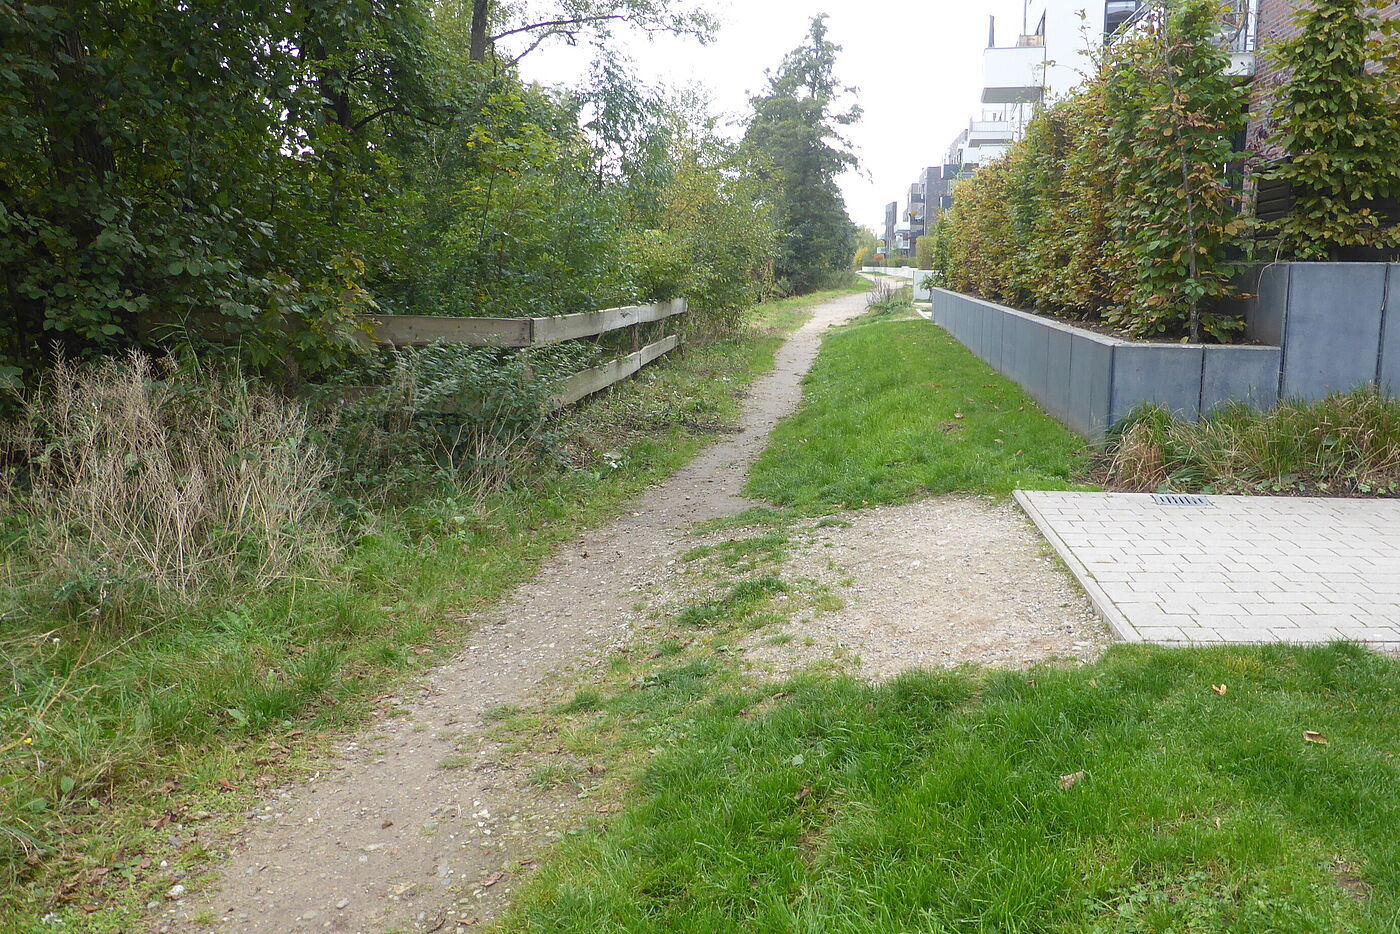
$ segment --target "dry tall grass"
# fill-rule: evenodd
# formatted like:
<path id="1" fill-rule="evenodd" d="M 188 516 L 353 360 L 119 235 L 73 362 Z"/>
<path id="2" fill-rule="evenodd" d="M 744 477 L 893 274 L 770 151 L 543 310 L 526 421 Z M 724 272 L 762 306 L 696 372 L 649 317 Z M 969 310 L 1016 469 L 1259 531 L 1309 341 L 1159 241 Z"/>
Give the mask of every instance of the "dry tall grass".
<path id="1" fill-rule="evenodd" d="M 134 354 L 85 366 L 63 360 L 20 400 L 19 417 L 0 428 L 0 462 L 9 466 L 0 480 L 0 504 L 18 517 L 23 533 L 8 570 L 36 578 L 51 590 L 84 582 L 97 589 L 95 607 L 106 602 L 108 588 L 137 588 L 151 596 L 184 600 L 236 586 L 262 588 L 332 552 L 335 533 L 321 488 L 333 469 L 313 440 L 304 409 L 238 378 L 202 370 L 175 377 L 173 364 Z"/>
<path id="2" fill-rule="evenodd" d="M 1161 408 L 1146 408 L 1133 414 L 1109 440 L 1099 460 L 1097 476 L 1108 489 L 1131 491 L 1173 490 L 1356 496 L 1400 496 L 1400 399 L 1370 387 L 1312 402 L 1289 401 L 1265 413 L 1256 413 L 1241 405 L 1230 405 L 1198 422 L 1178 422 Z"/>

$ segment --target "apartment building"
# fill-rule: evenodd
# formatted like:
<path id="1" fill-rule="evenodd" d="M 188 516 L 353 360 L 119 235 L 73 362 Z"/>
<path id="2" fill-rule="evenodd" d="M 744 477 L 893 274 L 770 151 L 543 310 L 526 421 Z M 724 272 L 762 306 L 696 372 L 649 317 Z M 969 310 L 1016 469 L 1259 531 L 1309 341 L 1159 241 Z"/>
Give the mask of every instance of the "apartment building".
<path id="1" fill-rule="evenodd" d="M 880 252 L 888 256 L 895 248 L 897 230 L 900 212 L 899 204 L 896 200 L 885 205 L 883 234 L 880 243 Z"/>

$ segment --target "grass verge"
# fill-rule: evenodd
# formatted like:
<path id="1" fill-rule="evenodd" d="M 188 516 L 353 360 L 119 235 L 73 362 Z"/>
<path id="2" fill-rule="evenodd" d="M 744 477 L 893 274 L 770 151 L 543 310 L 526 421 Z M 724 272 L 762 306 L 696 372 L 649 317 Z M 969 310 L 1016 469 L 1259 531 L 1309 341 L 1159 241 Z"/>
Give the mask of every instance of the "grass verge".
<path id="1" fill-rule="evenodd" d="M 666 705 L 669 737 L 634 792 L 634 804 L 600 830 L 570 838 L 558 849 L 503 927 L 512 932 L 677 931 L 908 932 L 1155 932 L 1391 932 L 1400 906 L 1400 805 L 1393 794 L 1400 729 L 1400 666 L 1356 647 L 1325 648 L 1174 650 L 1119 646 L 1096 666 L 1011 672 L 912 672 L 878 687 L 830 676 L 802 677 L 780 686 L 744 684 L 716 662 L 673 660 L 664 682 L 686 702 Z M 609 705 L 629 704 L 645 728 L 662 726 L 646 716 L 645 686 L 615 697 L 592 696 L 593 717 L 606 717 Z"/>
<path id="2" fill-rule="evenodd" d="M 828 336 L 807 381 L 803 404 L 796 414 L 779 425 L 768 448 L 751 471 L 748 494 L 807 513 L 906 501 L 923 495 L 958 491 L 1006 495 L 1016 488 L 1073 489 L 1072 478 L 1082 463 L 1083 442 L 1039 409 L 1021 389 L 986 366 L 942 330 L 920 319 L 896 319 L 882 307 Z"/>
<path id="3" fill-rule="evenodd" d="M 0 765 L 0 843 L 8 854 L 0 903 L 0 930 L 34 930 L 44 915 L 67 931 L 104 932 L 132 929 L 146 904 L 206 862 L 221 833 L 267 788 L 308 766 L 319 737 L 354 722 L 404 675 L 450 653 L 468 634 L 463 620 L 533 574 L 555 544 L 615 514 L 633 495 L 686 462 L 709 438 L 737 417 L 742 390 L 753 377 L 771 368 L 777 347 L 817 302 L 866 287 L 861 285 L 763 306 L 750 315 L 755 328 L 733 338 L 695 347 L 580 407 L 567 427 L 586 456 L 568 470 L 544 470 L 481 501 L 451 494 L 372 517 L 342 564 L 313 579 L 301 578 L 261 593 L 217 594 L 184 615 L 138 631 L 107 631 L 82 618 L 18 614 L 0 593 L 7 626 L 0 646 L 9 692 L 0 711 L 7 757 Z"/>

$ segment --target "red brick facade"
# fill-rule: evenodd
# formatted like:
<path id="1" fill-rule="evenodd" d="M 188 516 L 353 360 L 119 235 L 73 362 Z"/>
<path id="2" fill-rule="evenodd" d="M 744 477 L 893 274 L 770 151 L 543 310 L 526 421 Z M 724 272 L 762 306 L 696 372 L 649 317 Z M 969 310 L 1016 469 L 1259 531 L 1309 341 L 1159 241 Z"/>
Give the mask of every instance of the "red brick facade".
<path id="1" fill-rule="evenodd" d="M 1269 50 L 1278 41 L 1296 36 L 1299 30 L 1293 18 L 1295 12 L 1304 5 L 1304 0 L 1258 0 L 1256 75 L 1254 81 L 1253 117 L 1248 128 L 1248 148 L 1266 160 L 1278 159 L 1282 153 L 1266 145 L 1269 128 L 1267 110 L 1272 91 L 1283 79 L 1282 72 L 1270 61 Z M 1384 19 L 1400 18 L 1400 0 L 1393 0 L 1381 14 Z"/>

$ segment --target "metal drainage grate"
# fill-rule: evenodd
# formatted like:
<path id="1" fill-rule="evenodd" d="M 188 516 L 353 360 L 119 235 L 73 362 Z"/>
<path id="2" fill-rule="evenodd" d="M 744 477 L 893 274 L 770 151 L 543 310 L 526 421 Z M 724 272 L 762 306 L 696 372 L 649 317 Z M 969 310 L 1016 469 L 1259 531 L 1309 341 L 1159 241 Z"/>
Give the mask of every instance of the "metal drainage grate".
<path id="1" fill-rule="evenodd" d="M 1155 504 L 1171 506 L 1212 506 L 1211 502 L 1207 497 L 1200 495 L 1178 494 L 1152 494 L 1152 499 Z"/>

